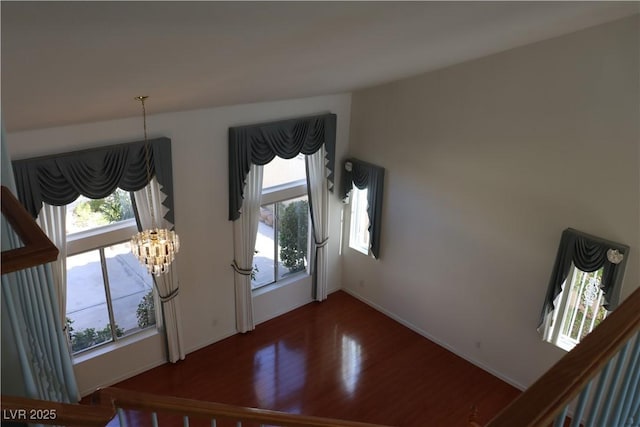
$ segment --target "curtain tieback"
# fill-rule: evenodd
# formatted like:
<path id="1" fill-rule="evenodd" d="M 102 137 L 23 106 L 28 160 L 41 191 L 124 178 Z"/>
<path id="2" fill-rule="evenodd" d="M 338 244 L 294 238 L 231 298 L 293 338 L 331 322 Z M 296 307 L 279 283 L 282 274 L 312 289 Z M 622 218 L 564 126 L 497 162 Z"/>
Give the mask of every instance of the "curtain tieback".
<path id="1" fill-rule="evenodd" d="M 252 268 L 250 269 L 244 269 L 239 267 L 236 261 L 235 259 L 231 265 L 235 272 L 242 275 L 246 276 L 250 276 L 252 274 L 253 270 Z"/>
<path id="2" fill-rule="evenodd" d="M 324 247 L 328 243 L 329 237 L 326 238 L 320 242 L 314 239 L 314 241 L 316 248 L 320 248 Z"/>
<path id="3" fill-rule="evenodd" d="M 164 303 L 168 302 L 175 298 L 179 293 L 179 287 L 177 287 L 177 288 L 170 292 L 167 296 L 163 296 L 158 293 L 159 297 L 161 302 Z"/>

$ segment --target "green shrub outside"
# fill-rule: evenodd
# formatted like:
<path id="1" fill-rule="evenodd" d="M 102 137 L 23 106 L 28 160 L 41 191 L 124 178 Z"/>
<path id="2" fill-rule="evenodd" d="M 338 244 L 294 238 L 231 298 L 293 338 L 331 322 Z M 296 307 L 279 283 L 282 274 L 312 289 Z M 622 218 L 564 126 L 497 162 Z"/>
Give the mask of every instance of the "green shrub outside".
<path id="1" fill-rule="evenodd" d="M 120 189 L 116 189 L 112 194 L 102 199 L 97 199 L 80 202 L 74 209 L 73 213 L 76 218 L 76 222 L 83 226 L 88 226 L 89 224 L 104 225 L 135 217 L 129 193 Z"/>
<path id="2" fill-rule="evenodd" d="M 136 313 L 137 320 L 139 328 L 145 328 L 152 325 L 156 324 L 155 309 L 155 302 L 153 294 L 153 290 L 150 290 L 143 298 L 139 304 Z"/>
<path id="3" fill-rule="evenodd" d="M 307 243 L 309 212 L 308 202 L 305 200 L 300 200 L 284 205 L 284 209 L 281 214 L 279 232 L 280 258 L 284 265 L 289 269 L 291 273 L 303 270 L 305 267 L 305 261 L 307 257 Z"/>
<path id="4" fill-rule="evenodd" d="M 111 341 L 112 339 L 111 327 L 108 325 L 101 329 L 89 328 L 76 332 L 72 326 L 73 320 L 66 318 L 67 326 L 67 332 L 69 336 L 73 354 L 74 353 L 89 348 L 104 342 Z M 117 338 L 123 336 L 125 331 L 116 324 L 115 334 Z"/>

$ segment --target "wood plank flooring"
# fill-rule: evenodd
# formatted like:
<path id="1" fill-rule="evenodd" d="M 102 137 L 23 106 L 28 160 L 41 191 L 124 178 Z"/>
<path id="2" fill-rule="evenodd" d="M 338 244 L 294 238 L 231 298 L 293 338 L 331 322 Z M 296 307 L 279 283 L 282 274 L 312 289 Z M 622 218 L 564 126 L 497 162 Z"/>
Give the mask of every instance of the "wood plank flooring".
<path id="1" fill-rule="evenodd" d="M 407 427 L 447 427 L 466 426 L 471 406 L 477 404 L 479 421 L 485 423 L 519 394 L 518 390 L 410 330 L 344 292 L 340 291 L 330 295 L 324 303 L 312 303 L 260 325 L 251 333 L 236 335 L 188 355 L 186 359 L 176 364 L 166 364 L 120 383 L 116 387 L 167 395 L 296 413 Z M 130 419 L 138 419 L 133 413 Z"/>

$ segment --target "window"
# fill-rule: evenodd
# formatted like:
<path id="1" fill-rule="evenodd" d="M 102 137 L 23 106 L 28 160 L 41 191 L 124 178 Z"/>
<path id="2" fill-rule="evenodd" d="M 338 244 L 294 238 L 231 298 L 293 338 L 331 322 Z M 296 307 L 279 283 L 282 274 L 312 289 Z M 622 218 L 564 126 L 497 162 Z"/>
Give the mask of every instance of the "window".
<path id="1" fill-rule="evenodd" d="M 608 312 L 603 306 L 604 300 L 603 292 L 600 288 L 603 272 L 603 268 L 589 273 L 582 271 L 573 265 L 562 291 L 557 298 L 557 306 L 545 339 L 550 342 L 565 350 L 570 351 L 605 318 Z"/>
<path id="2" fill-rule="evenodd" d="M 367 200 L 368 192 L 367 188 L 361 190 L 354 186 L 351 192 L 351 218 L 350 227 L 349 246 L 354 249 L 366 255 L 369 255 L 369 242 L 370 236 L 368 228 L 369 228 L 369 219 L 367 210 L 368 202 Z"/>
<path id="3" fill-rule="evenodd" d="M 554 264 L 550 278 L 537 328 L 544 340 L 569 351 L 600 323 L 606 316 L 608 311 L 615 310 L 620 300 L 620 295 L 629 246 L 596 236 L 568 227 L 562 232 Z"/>
<path id="4" fill-rule="evenodd" d="M 137 230 L 129 193 L 118 189 L 105 199 L 92 200 L 82 196 L 67 206 L 67 325 L 73 353 L 78 353 L 132 334 L 155 324 L 155 311 L 152 278 L 130 251 L 129 240 Z"/>
<path id="5" fill-rule="evenodd" d="M 369 255 L 376 259 L 380 259 L 382 220 L 383 194 L 385 169 L 379 166 L 353 158 L 344 161 L 344 169 L 340 194 L 342 199 L 346 204 L 350 199 L 351 207 L 349 241 L 350 247 L 364 254 Z"/>
<path id="6" fill-rule="evenodd" d="M 286 160 L 277 157 L 263 168 L 263 181 L 262 202 L 254 258 L 254 266 L 252 276 L 252 289 L 256 289 L 306 271 L 308 263 L 309 210 L 306 183 L 306 173 L 304 155 L 300 154 L 294 158 Z"/>

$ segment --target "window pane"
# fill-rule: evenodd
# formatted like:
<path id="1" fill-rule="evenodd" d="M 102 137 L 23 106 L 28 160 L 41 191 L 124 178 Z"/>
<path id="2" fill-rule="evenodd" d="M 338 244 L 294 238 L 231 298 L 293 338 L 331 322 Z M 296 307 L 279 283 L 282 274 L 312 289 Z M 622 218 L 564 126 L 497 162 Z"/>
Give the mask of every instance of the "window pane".
<path id="1" fill-rule="evenodd" d="M 296 181 L 304 180 L 306 179 L 305 156 L 301 154 L 291 159 L 283 159 L 276 156 L 271 162 L 264 166 L 263 173 L 263 189 Z"/>
<path id="2" fill-rule="evenodd" d="M 73 202 L 67 205 L 67 218 L 66 229 L 67 234 L 71 234 L 122 221 L 127 219 L 134 218 L 134 215 L 129 193 L 119 188 L 106 198 L 93 200 L 81 195 Z"/>
<path id="3" fill-rule="evenodd" d="M 260 217 L 256 242 L 254 258 L 254 272 L 252 280 L 252 289 L 271 283 L 275 281 L 274 263 L 275 257 L 274 229 L 275 213 L 275 206 L 271 204 L 260 207 Z"/>
<path id="4" fill-rule="evenodd" d="M 278 251 L 279 255 L 278 274 L 278 280 L 286 276 L 306 269 L 307 263 L 308 240 L 309 212 L 307 196 L 305 196 L 277 203 L 278 221 Z"/>
<path id="5" fill-rule="evenodd" d="M 573 265 L 570 273 L 563 286 L 562 291 L 555 300 L 556 310 L 544 338 L 548 341 L 567 351 L 571 350 L 606 317 L 608 311 L 603 307 L 604 299 L 600 286 L 602 278 L 603 268 L 593 272 L 583 272 Z"/>
<path id="6" fill-rule="evenodd" d="M 151 277 L 131 252 L 129 242 L 125 242 L 104 248 L 113 310 L 117 336 L 125 335 L 155 324 L 155 315 L 153 295 L 153 283 Z"/>
<path id="7" fill-rule="evenodd" d="M 368 229 L 369 225 L 369 220 L 367 211 L 368 201 L 367 202 L 368 191 L 366 188 L 362 190 L 354 187 L 351 193 L 351 216 L 350 233 L 349 246 L 367 255 L 369 251 L 369 237 L 370 237 Z"/>
<path id="8" fill-rule="evenodd" d="M 86 349 L 98 344 L 112 340 L 109 324 L 109 318 L 99 252 L 96 250 L 67 257 L 67 318 L 70 323 L 69 328 L 73 351 L 75 352 Z"/>
<path id="9" fill-rule="evenodd" d="M 593 272 L 585 272 L 577 269 L 573 280 L 571 284 L 571 294 L 569 295 L 568 310 L 571 315 L 565 317 L 565 322 L 563 325 L 563 333 L 570 339 L 579 342 L 594 328 L 603 320 L 606 315 L 606 311 L 601 305 L 602 292 L 600 288 L 600 284 L 603 272 L 603 268 Z"/>

